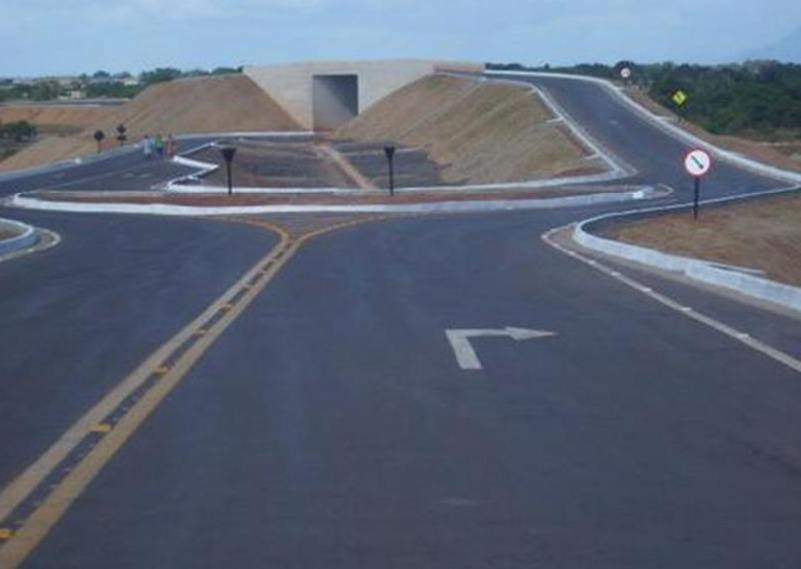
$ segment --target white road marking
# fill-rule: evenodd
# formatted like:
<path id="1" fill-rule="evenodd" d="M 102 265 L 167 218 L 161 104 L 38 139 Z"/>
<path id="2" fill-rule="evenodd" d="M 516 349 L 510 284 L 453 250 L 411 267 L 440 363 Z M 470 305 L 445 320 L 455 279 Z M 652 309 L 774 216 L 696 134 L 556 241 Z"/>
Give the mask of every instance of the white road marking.
<path id="1" fill-rule="evenodd" d="M 449 329 L 444 332 L 454 352 L 457 362 L 462 370 L 482 370 L 482 365 L 471 343 L 469 338 L 484 337 L 509 337 L 517 341 L 534 339 L 555 336 L 555 332 L 512 327 L 507 327 L 503 329 Z"/>
<path id="2" fill-rule="evenodd" d="M 769 345 L 754 338 L 748 334 L 733 328 L 719 321 L 680 304 L 672 299 L 644 286 L 635 280 L 619 273 L 615 276 L 616 271 L 610 268 L 555 242 L 551 237 L 555 233 L 566 229 L 574 224 L 570 224 L 566 226 L 555 228 L 543 234 L 541 238 L 549 245 L 564 253 L 569 254 L 578 260 L 589 265 L 666 306 L 731 338 L 736 340 L 786 366 L 801 374 L 801 361 Z"/>

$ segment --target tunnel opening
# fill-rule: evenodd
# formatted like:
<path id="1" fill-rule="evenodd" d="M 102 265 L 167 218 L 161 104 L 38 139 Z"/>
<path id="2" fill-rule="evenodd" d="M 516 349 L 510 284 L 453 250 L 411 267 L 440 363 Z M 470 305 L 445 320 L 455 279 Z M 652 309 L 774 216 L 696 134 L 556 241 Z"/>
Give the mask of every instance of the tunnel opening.
<path id="1" fill-rule="evenodd" d="M 313 126 L 315 131 L 331 131 L 348 122 L 359 114 L 358 81 L 358 75 L 313 75 Z"/>

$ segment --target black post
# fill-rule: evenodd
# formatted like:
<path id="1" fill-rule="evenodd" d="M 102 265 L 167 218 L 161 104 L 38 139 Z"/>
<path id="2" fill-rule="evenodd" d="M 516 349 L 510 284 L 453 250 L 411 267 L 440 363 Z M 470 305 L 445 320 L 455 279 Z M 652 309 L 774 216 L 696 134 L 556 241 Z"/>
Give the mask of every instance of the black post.
<path id="1" fill-rule="evenodd" d="M 694 206 L 693 211 L 694 219 L 696 220 L 698 219 L 699 211 L 700 187 L 700 177 L 695 175 L 694 180 Z"/>
<path id="2" fill-rule="evenodd" d="M 394 196 L 394 156 L 396 150 L 394 146 L 385 146 L 385 153 L 388 161 L 389 177 L 389 188 L 390 196 Z"/>
<path id="3" fill-rule="evenodd" d="M 232 194 L 232 172 L 231 167 L 234 156 L 236 152 L 236 148 L 232 146 L 221 146 L 220 150 L 224 159 L 226 163 L 226 167 L 228 187 L 228 195 L 231 196 Z"/>

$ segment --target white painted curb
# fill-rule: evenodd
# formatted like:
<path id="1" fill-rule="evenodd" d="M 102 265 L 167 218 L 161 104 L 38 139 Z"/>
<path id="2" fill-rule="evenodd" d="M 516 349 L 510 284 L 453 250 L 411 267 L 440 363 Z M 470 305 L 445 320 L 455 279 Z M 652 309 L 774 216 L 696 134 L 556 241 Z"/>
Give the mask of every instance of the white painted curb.
<path id="1" fill-rule="evenodd" d="M 691 279 L 734 291 L 749 297 L 775 304 L 801 312 L 801 288 L 783 284 L 743 272 L 736 267 L 727 267 L 719 263 L 665 253 L 651 249 L 600 237 L 589 232 L 587 226 L 606 220 L 615 219 L 654 212 L 664 212 L 672 210 L 689 208 L 690 203 L 672 206 L 600 215 L 577 224 L 573 233 L 574 241 L 591 250 L 615 257 L 632 261 L 658 269 L 680 273 Z M 798 188 L 767 191 L 747 196 L 739 196 L 712 200 L 703 203 L 716 203 L 736 201 L 773 194 L 790 193 Z"/>
<path id="2" fill-rule="evenodd" d="M 662 119 L 643 106 L 626 95 L 623 90 L 607 80 L 588 76 L 557 73 L 491 70 L 485 73 L 491 76 L 502 75 L 523 76 L 547 78 L 559 78 L 590 82 L 600 85 L 650 123 L 680 141 L 699 148 L 705 149 L 720 159 L 756 173 L 784 181 L 797 183 L 801 182 L 801 173 L 785 170 L 774 166 L 768 165 L 734 152 L 719 147 L 673 124 Z"/>
<path id="3" fill-rule="evenodd" d="M 341 205 L 274 205 L 252 206 L 217 206 L 213 207 L 158 204 L 88 203 L 41 200 L 19 194 L 13 195 L 11 206 L 27 209 L 74 212 L 142 214 L 177 216 L 200 216 L 281 213 L 440 213 L 502 211 L 543 209 L 616 203 L 646 199 L 658 196 L 660 192 L 650 187 L 634 191 L 592 194 L 559 198 L 550 198 L 519 200 L 458 201 L 433 203 Z"/>
<path id="4" fill-rule="evenodd" d="M 23 223 L 11 220 L 0 218 L 0 227 L 7 227 L 14 231 L 18 231 L 21 233 L 14 237 L 0 241 L 0 257 L 31 247 L 36 244 L 38 240 L 38 236 L 34 227 Z"/>

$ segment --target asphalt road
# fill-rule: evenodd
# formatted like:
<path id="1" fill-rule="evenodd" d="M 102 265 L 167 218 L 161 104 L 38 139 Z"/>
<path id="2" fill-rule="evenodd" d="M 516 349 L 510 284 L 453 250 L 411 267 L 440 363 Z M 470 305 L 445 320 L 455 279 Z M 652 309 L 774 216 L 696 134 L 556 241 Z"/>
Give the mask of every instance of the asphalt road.
<path id="1" fill-rule="evenodd" d="M 162 567 L 550 567 L 777 567 L 795 568 L 801 564 L 801 415 L 801 378 L 794 370 L 546 245 L 539 237 L 546 230 L 601 211 L 586 208 L 507 214 L 419 218 L 361 225 L 319 237 L 305 245 L 217 340 L 99 474 L 22 565 L 27 568 Z M 28 214 L 26 218 L 68 237 L 59 248 L 0 265 L 0 312 L 11 315 L 0 359 L 0 412 L 9 425 L 0 462 L 0 480 L 7 480 L 131 366 L 234 281 L 274 240 L 258 228 L 189 220 Z M 685 200 L 680 164 L 686 148 L 645 123 L 589 84 L 547 79 L 546 88 L 597 139 L 638 169 L 641 182 L 671 184 Z M 618 266 L 651 287 L 799 358 L 800 322 L 674 281 Z M 494 337 L 474 341 L 483 370 L 460 370 L 443 332 L 453 328 L 498 328 L 512 325 L 554 331 L 556 336 L 523 342 Z M 781 185 L 720 164 L 704 186 L 711 196 Z"/>

